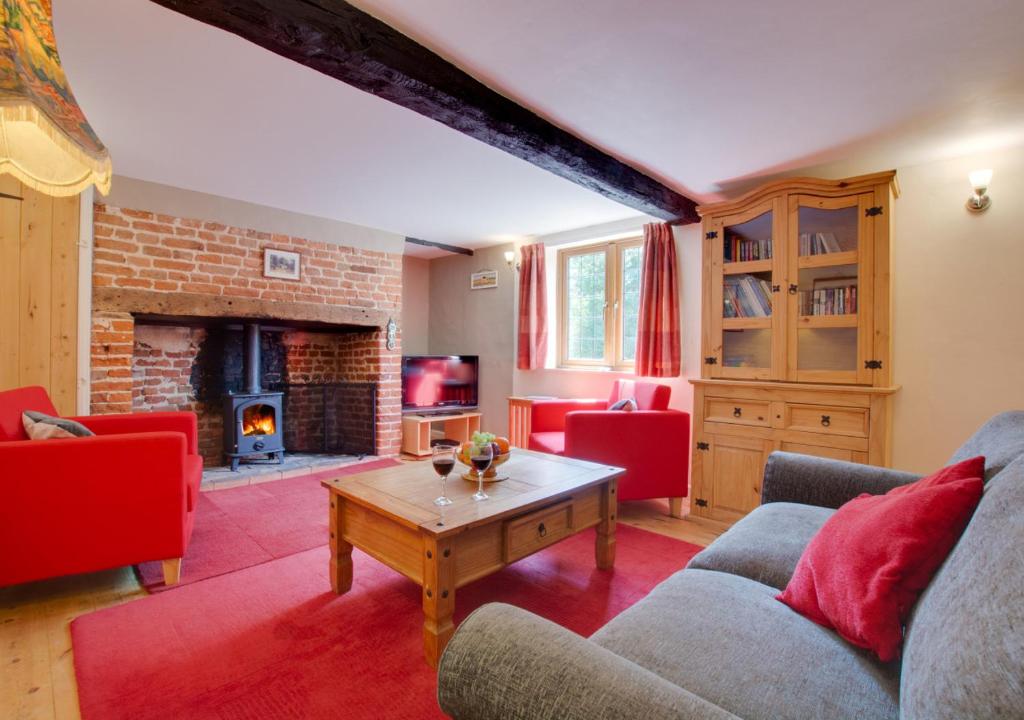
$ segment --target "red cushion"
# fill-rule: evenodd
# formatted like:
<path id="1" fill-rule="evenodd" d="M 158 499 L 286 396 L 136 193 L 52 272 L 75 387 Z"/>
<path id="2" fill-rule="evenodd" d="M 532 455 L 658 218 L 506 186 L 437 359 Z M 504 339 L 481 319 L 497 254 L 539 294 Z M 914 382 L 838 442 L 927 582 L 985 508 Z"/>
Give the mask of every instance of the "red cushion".
<path id="1" fill-rule="evenodd" d="M 615 381 L 609 400 L 608 406 L 620 400 L 630 398 L 635 400 L 639 410 L 650 411 L 660 411 L 667 410 L 671 396 L 671 386 L 654 383 L 620 379 Z"/>
<path id="2" fill-rule="evenodd" d="M 0 441 L 25 440 L 29 439 L 22 424 L 22 413 L 27 410 L 37 411 L 52 416 L 57 416 L 57 412 L 44 388 L 39 386 L 29 386 L 7 391 L 0 392 Z"/>
<path id="3" fill-rule="evenodd" d="M 883 662 L 898 658 L 903 637 L 903 624 L 918 597 L 959 539 L 983 493 L 984 458 L 978 457 L 958 463 L 910 485 L 897 488 L 882 496 L 862 495 L 839 508 L 813 538 L 800 559 L 792 579 L 777 599 L 820 625 L 831 628 L 850 643 L 874 651 Z"/>
<path id="4" fill-rule="evenodd" d="M 547 453 L 560 455 L 564 454 L 565 446 L 565 432 L 535 432 L 530 435 L 529 440 L 529 449 Z"/>

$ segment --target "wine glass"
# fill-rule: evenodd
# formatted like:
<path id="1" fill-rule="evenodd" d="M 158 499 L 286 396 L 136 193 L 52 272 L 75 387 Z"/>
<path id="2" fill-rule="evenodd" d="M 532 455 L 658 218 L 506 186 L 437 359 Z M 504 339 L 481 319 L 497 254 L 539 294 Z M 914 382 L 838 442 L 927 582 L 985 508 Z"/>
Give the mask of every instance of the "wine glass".
<path id="1" fill-rule="evenodd" d="M 448 475 L 451 473 L 455 466 L 455 447 L 443 445 L 438 445 L 433 448 L 432 464 L 434 469 L 441 478 L 441 495 L 433 501 L 435 505 L 442 506 L 452 505 L 453 501 L 446 494 L 446 483 Z"/>
<path id="2" fill-rule="evenodd" d="M 478 491 L 472 496 L 474 500 L 479 501 L 488 499 L 488 495 L 483 492 L 483 480 L 484 474 L 492 464 L 493 460 L 493 449 L 490 443 L 479 446 L 475 444 L 472 445 L 470 459 L 476 471 L 478 480 Z"/>

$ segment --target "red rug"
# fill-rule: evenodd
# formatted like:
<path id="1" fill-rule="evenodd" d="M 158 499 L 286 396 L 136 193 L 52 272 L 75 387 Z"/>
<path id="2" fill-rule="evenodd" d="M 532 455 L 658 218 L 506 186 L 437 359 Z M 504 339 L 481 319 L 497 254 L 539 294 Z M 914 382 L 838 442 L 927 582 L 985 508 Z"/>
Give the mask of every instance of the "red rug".
<path id="1" fill-rule="evenodd" d="M 150 592 L 160 592 L 219 575 L 239 570 L 326 544 L 328 537 L 327 491 L 319 486 L 322 480 L 398 464 L 395 460 L 385 459 L 353 464 L 340 468 L 287 479 L 229 489 L 200 492 L 194 531 L 183 561 L 181 579 L 177 586 L 164 586 L 161 562 L 142 563 L 137 567 L 141 583 Z"/>
<path id="2" fill-rule="evenodd" d="M 422 658 L 420 590 L 415 584 L 356 550 L 353 589 L 341 597 L 329 590 L 327 547 L 321 547 L 79 617 L 71 625 L 80 706 L 83 720 L 175 718 L 204 719 L 417 719 L 443 717 L 436 705 L 436 677 Z M 458 591 L 456 623 L 484 602 L 503 601 L 523 607 L 587 636 L 649 592 L 659 582 L 684 566 L 700 547 L 619 524 L 616 569 L 605 573 L 594 568 L 594 532 L 582 533 Z"/>

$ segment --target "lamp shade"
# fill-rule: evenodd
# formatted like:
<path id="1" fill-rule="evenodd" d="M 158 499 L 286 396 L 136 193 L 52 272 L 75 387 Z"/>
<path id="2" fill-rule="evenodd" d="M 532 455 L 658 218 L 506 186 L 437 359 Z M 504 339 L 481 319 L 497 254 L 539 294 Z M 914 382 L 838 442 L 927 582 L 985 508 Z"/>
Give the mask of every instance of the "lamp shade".
<path id="1" fill-rule="evenodd" d="M 2 30 L 0 34 L 0 173 L 8 173 L 35 190 L 54 196 L 67 196 L 77 194 L 93 184 L 104 194 L 109 191 L 112 173 L 109 153 L 90 126 L 72 94 L 58 55 L 53 29 L 51 0 L 1 0 Z"/>

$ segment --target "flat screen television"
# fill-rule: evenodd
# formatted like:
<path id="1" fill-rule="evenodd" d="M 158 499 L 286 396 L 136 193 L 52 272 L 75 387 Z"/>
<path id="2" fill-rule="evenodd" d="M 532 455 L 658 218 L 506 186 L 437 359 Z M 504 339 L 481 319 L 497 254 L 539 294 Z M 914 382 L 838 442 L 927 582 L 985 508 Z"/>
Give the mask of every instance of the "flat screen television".
<path id="1" fill-rule="evenodd" d="M 474 355 L 455 355 L 451 356 L 402 356 L 402 398 L 403 412 L 428 414 L 464 410 L 478 407 L 479 357 Z"/>

